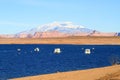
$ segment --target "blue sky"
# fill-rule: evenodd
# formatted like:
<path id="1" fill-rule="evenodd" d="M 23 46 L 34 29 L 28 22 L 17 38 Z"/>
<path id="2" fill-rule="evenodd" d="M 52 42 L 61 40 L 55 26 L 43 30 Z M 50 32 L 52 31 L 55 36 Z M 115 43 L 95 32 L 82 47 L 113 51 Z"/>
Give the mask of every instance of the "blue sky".
<path id="1" fill-rule="evenodd" d="M 43 24 L 50 23 L 56 21 L 64 22 L 69 21 L 74 23 L 75 24 L 82 25 L 86 27 L 91 29 L 95 29 L 99 31 L 106 32 L 120 32 L 120 0 L 0 0 L 0 34 L 11 34 L 26 30 L 36 27 Z"/>

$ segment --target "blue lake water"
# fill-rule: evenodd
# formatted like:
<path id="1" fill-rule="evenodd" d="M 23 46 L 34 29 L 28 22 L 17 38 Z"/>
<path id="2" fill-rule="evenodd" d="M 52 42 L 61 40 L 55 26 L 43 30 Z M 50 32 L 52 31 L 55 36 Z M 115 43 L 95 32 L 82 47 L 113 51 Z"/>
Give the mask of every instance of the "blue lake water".
<path id="1" fill-rule="evenodd" d="M 69 71 L 80 70 L 94 68 L 107 66 L 111 65 L 114 59 L 117 59 L 117 62 L 120 58 L 120 45 L 63 45 L 57 45 L 37 44 L 25 45 L 19 44 L 9 45 L 5 44 L 7 45 L 0 45 L 0 80 L 4 80 L 12 78 L 16 78 L 21 77 L 38 75 L 45 74 L 60 72 Z M 55 48 L 59 48 L 61 49 L 61 53 L 59 54 L 55 54 L 54 51 Z M 85 54 L 85 49 L 90 49 L 91 53 L 89 54 Z M 41 50 L 38 52 L 34 51 L 35 48 L 39 48 Z"/>

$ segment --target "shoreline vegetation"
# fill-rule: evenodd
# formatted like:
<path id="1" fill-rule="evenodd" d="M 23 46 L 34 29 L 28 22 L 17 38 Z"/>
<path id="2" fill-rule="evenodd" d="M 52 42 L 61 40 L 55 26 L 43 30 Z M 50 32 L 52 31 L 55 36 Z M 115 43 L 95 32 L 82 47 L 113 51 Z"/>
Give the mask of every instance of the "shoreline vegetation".
<path id="1" fill-rule="evenodd" d="M 118 36 L 117 38 L 116 36 L 112 37 L 101 37 L 103 36 L 99 37 L 92 37 L 90 36 L 86 37 L 82 37 L 78 36 L 80 37 L 72 37 L 58 38 L 0 38 L 0 44 L 87 44 L 85 45 L 89 44 L 93 45 L 94 44 L 102 44 L 100 45 L 104 44 L 115 45 L 113 44 L 117 45 L 120 45 L 120 37 Z"/>
<path id="2" fill-rule="evenodd" d="M 113 66 L 98 68 L 97 68 L 85 70 L 72 71 L 68 72 L 60 72 L 49 74 L 42 75 L 32 76 L 25 77 L 13 79 L 10 80 L 120 80 L 120 65 L 115 65 Z"/>

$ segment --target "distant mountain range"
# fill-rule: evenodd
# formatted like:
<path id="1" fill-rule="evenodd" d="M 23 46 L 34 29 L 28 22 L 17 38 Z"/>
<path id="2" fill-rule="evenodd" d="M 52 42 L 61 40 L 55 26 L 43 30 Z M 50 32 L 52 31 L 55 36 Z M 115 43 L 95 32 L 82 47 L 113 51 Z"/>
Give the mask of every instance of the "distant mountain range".
<path id="1" fill-rule="evenodd" d="M 21 32 L 13 35 L 0 35 L 0 37 L 4 37 L 9 38 L 13 37 L 16 38 L 46 38 L 59 37 L 63 37 L 78 36 L 120 36 L 120 33 L 112 32 L 114 33 L 110 32 L 112 33 L 99 32 L 99 31 L 86 28 L 84 26 L 78 25 L 74 25 L 73 23 L 69 22 L 61 22 L 63 23 L 57 22 L 52 22 L 54 23 L 46 24 L 42 25 L 37 27 L 38 28 L 34 28 L 30 30 Z"/>

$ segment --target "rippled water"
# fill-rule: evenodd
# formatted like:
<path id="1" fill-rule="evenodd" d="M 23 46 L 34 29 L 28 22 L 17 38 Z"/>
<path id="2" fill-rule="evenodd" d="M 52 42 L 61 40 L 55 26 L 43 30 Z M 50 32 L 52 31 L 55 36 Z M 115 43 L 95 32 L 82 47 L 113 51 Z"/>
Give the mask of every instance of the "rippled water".
<path id="1" fill-rule="evenodd" d="M 16 78 L 21 77 L 30 76 L 44 74 L 55 73 L 59 71 L 59 72 L 68 71 L 78 70 L 85 69 L 100 67 L 107 66 L 111 65 L 115 61 L 119 61 L 120 57 L 120 45 L 46 45 L 41 44 L 37 45 L 36 44 L 26 45 L 21 45 L 17 44 L 19 45 L 0 45 L 0 79 L 4 80 L 12 78 Z M 57 54 L 54 53 L 54 51 L 57 47 L 58 48 L 61 50 L 61 53 Z M 90 49 L 91 53 L 89 54 L 85 54 L 85 50 L 87 49 Z M 39 51 L 34 50 L 39 47 Z"/>

